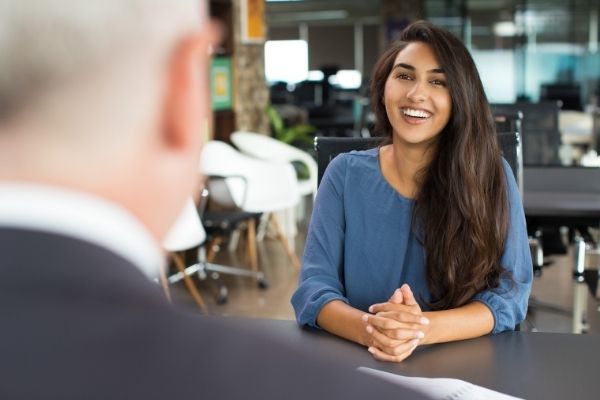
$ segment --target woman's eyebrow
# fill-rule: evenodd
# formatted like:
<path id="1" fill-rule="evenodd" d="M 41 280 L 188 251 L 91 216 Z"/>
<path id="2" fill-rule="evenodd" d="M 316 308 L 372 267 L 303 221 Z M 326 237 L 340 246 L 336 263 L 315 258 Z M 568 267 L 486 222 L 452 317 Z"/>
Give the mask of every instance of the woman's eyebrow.
<path id="1" fill-rule="evenodd" d="M 413 71 L 417 70 L 416 69 L 415 67 L 409 64 L 403 63 L 402 62 L 395 65 L 394 65 L 393 69 L 402 68 Z M 441 68 L 435 68 L 428 71 L 426 72 L 433 73 L 438 73 L 443 74 L 444 72 L 445 71 Z"/>

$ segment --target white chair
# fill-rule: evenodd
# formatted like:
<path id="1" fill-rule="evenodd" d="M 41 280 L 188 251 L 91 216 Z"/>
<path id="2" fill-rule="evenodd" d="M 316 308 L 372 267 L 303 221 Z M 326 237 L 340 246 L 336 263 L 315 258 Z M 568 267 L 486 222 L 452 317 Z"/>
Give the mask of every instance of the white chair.
<path id="1" fill-rule="evenodd" d="M 244 153 L 259 159 L 281 163 L 298 161 L 302 163 L 307 167 L 309 175 L 308 179 L 298 181 L 298 192 L 302 196 L 310 194 L 315 195 L 317 187 L 317 179 L 318 171 L 317 164 L 311 155 L 295 147 L 268 136 L 260 134 L 248 132 L 234 132 L 231 136 L 231 140 L 236 147 Z"/>
<path id="2" fill-rule="evenodd" d="M 308 178 L 298 180 L 298 190 L 302 200 L 309 195 L 315 196 L 317 187 L 318 169 L 317 164 L 311 155 L 295 147 L 268 136 L 255 133 L 238 131 L 231 135 L 231 142 L 243 153 L 262 160 L 280 163 L 286 163 L 299 162 L 305 166 L 308 172 Z M 284 221 L 284 230 L 291 241 L 296 234 L 296 219 L 304 219 L 306 207 L 303 200 L 298 207 L 279 213 Z M 263 231 L 259 228 L 259 238 Z"/>
<path id="3" fill-rule="evenodd" d="M 279 211 L 295 207 L 300 200 L 296 174 L 291 164 L 287 162 L 270 162 L 250 157 L 241 153 L 231 146 L 223 142 L 217 141 L 211 141 L 205 144 L 201 158 L 200 169 L 205 175 L 225 176 L 228 187 L 237 206 L 244 211 L 248 212 L 270 214 L 270 220 L 275 228 L 279 239 L 294 266 L 299 269 L 300 262 L 292 246 L 288 243 L 279 223 L 273 213 Z M 256 251 L 252 251 L 251 263 L 253 267 L 257 264 Z M 250 245 L 255 246 L 255 237 L 249 239 Z"/>

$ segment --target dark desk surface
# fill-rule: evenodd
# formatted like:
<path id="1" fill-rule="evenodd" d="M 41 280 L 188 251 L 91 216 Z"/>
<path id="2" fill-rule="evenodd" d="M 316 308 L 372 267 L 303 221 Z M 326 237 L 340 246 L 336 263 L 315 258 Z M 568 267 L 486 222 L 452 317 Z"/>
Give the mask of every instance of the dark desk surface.
<path id="1" fill-rule="evenodd" d="M 260 328 L 293 344 L 302 346 L 309 352 L 329 353 L 333 357 L 357 366 L 364 366 L 408 376 L 457 378 L 511 395 L 531 399 L 600 399 L 600 335 L 585 335 L 515 332 L 457 342 L 419 347 L 409 359 L 399 364 L 375 361 L 365 348 L 323 332 L 299 328 L 294 321 L 260 320 L 249 320 Z"/>
<path id="2" fill-rule="evenodd" d="M 523 202 L 526 216 L 570 217 L 581 217 L 600 218 L 600 193 L 588 193 L 561 191 L 533 191 L 525 188 Z"/>
<path id="3" fill-rule="evenodd" d="M 555 225 L 575 225 L 579 224 L 597 226 L 600 219 L 600 168 L 556 167 L 538 167 L 526 166 L 523 171 L 523 180 L 524 186 L 523 201 L 525 213 L 528 218 L 543 218 L 545 222 Z"/>

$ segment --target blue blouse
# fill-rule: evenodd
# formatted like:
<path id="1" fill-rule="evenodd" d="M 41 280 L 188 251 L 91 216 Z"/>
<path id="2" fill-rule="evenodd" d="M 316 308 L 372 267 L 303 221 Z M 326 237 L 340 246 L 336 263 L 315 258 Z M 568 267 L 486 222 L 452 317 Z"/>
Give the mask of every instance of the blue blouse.
<path id="1" fill-rule="evenodd" d="M 395 290 L 405 283 L 409 284 L 422 309 L 429 310 L 426 303 L 431 297 L 426 282 L 424 249 L 415 236 L 411 227 L 413 200 L 403 197 L 384 179 L 379 166 L 379 148 L 339 155 L 332 161 L 325 173 L 317 194 L 309 229 L 298 287 L 292 298 L 298 324 L 316 327 L 316 318 L 323 306 L 333 300 L 340 300 L 366 312 L 370 305 L 387 301 Z M 504 167 L 508 190 L 510 220 L 501 265 L 510 273 L 501 277 L 498 287 L 480 292 L 472 299 L 482 302 L 491 310 L 495 321 L 493 334 L 512 329 L 525 318 L 532 281 L 532 264 L 522 203 L 514 177 L 508 165 L 504 160 Z"/>

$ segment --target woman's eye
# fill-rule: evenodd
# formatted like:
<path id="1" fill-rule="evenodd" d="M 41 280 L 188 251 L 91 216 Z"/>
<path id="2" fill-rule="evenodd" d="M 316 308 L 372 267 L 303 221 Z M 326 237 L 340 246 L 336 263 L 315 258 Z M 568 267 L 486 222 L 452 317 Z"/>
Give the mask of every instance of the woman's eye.
<path id="1" fill-rule="evenodd" d="M 401 73 L 397 75 L 397 78 L 403 80 L 409 80 L 412 78 L 407 74 Z"/>
<path id="2" fill-rule="evenodd" d="M 438 86 L 446 86 L 446 82 L 442 80 L 438 79 L 435 79 L 431 81 L 432 84 Z"/>

